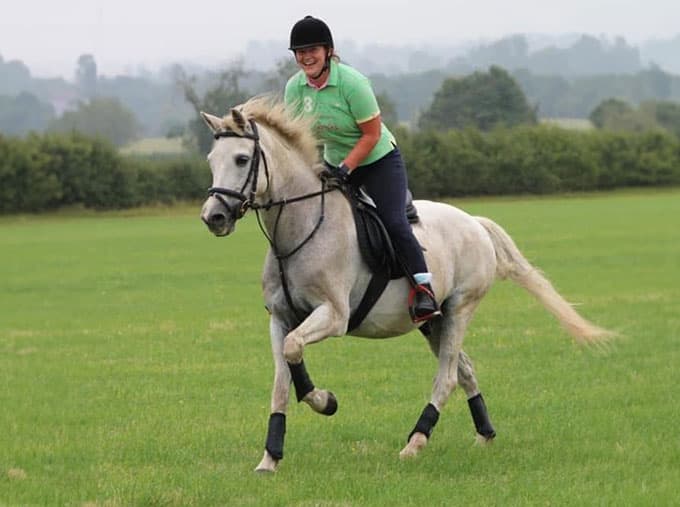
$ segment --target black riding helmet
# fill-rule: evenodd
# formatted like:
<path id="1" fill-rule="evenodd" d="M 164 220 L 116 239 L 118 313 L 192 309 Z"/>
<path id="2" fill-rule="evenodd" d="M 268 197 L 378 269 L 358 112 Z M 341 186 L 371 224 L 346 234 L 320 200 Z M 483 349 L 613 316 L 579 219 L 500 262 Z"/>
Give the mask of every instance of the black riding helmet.
<path id="1" fill-rule="evenodd" d="M 290 36 L 290 44 L 289 49 L 293 51 L 316 46 L 325 46 L 332 49 L 334 46 L 332 35 L 328 25 L 320 19 L 309 15 L 296 22 L 291 31 Z"/>

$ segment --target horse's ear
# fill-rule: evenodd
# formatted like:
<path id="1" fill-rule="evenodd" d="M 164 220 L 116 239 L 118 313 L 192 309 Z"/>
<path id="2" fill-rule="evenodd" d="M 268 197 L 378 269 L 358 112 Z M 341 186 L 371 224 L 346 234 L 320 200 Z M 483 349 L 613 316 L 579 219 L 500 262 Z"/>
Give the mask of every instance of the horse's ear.
<path id="1" fill-rule="evenodd" d="M 223 123 L 221 118 L 205 113 L 201 111 L 200 114 L 203 120 L 213 133 L 223 130 Z"/>
<path id="2" fill-rule="evenodd" d="M 241 111 L 235 108 L 231 108 L 231 116 L 235 123 L 238 128 L 245 131 L 247 122 Z"/>

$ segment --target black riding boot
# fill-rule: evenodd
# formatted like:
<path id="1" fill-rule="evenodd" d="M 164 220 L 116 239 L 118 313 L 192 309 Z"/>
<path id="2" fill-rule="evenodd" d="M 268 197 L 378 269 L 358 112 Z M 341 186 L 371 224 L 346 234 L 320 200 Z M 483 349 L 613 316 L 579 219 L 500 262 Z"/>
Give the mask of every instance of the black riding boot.
<path id="1" fill-rule="evenodd" d="M 416 323 L 426 321 L 436 316 L 441 315 L 441 313 L 435 299 L 434 293 L 430 283 L 424 283 L 412 288 L 409 298 L 409 310 L 412 321 Z"/>

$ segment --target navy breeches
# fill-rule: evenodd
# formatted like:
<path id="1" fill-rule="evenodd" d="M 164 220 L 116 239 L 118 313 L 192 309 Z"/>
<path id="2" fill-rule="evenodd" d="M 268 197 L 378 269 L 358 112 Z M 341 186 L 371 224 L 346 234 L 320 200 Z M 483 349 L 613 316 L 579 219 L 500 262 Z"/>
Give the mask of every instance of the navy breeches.
<path id="1" fill-rule="evenodd" d="M 356 187 L 363 185 L 369 196 L 374 200 L 379 215 L 392 239 L 396 252 L 405 262 L 411 274 L 424 273 L 428 271 L 421 247 L 414 235 L 411 226 L 406 218 L 405 203 L 408 185 L 405 165 L 397 147 L 389 153 L 377 161 L 357 168 L 352 172 L 349 180 L 352 185 Z"/>

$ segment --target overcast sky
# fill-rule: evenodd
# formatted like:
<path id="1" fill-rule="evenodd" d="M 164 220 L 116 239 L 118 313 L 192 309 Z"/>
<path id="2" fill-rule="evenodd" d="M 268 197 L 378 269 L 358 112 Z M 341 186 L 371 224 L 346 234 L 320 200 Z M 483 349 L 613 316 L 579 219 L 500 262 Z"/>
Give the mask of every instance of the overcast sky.
<path id="1" fill-rule="evenodd" d="M 19 59 L 24 61 L 36 76 L 58 75 L 72 76 L 78 56 L 84 53 L 93 53 L 101 74 L 114 75 L 142 64 L 152 68 L 171 61 L 194 61 L 205 64 L 229 61 L 244 52 L 247 41 L 286 40 L 293 22 L 307 14 L 313 14 L 329 23 L 337 42 L 350 39 L 361 45 L 377 42 L 390 45 L 434 43 L 440 45 L 496 38 L 513 33 L 553 34 L 584 33 L 613 37 L 619 34 L 634 44 L 652 38 L 668 38 L 680 34 L 680 0 L 444 0 L 318 0 L 314 2 L 302 0 L 192 0 L 0 0 L 0 54 L 4 60 Z"/>

